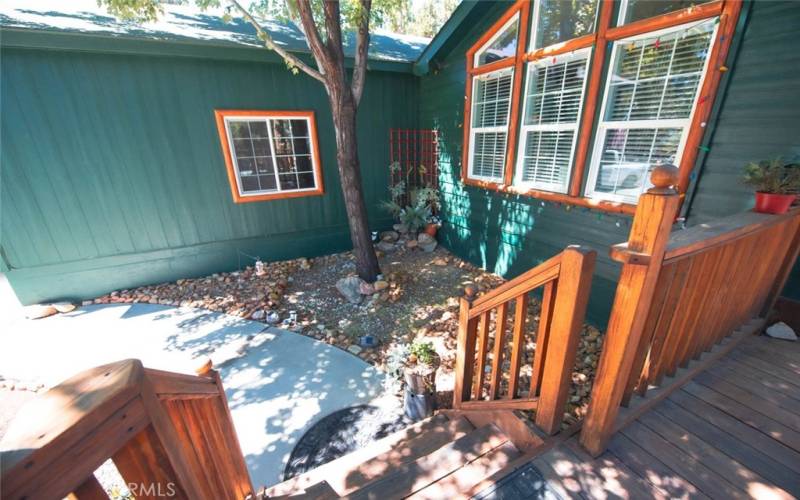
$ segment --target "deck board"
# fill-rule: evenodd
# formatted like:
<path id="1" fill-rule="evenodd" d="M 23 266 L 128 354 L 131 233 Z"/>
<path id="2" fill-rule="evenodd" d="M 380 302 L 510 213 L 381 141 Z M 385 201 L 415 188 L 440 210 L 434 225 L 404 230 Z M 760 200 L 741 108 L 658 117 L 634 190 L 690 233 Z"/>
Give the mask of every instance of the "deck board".
<path id="1" fill-rule="evenodd" d="M 800 343 L 781 341 L 761 336 L 746 340 L 708 369 L 658 403 L 613 437 L 605 453 L 596 458 L 589 457 L 579 445 L 576 436 L 536 458 L 533 463 L 546 472 L 542 475 L 570 498 L 800 498 L 800 352 Z"/>

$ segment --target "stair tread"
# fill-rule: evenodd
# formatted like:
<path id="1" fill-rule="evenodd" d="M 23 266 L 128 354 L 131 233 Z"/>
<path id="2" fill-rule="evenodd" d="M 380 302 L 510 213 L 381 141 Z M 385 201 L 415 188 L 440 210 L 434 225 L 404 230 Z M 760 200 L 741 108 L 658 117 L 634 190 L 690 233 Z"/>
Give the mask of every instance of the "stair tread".
<path id="1" fill-rule="evenodd" d="M 403 497 L 413 494 L 418 491 L 469 464 L 509 441 L 507 436 L 491 423 L 453 441 L 418 459 L 394 467 L 391 472 L 371 482 L 347 497 L 354 499 L 379 499 Z"/>
<path id="2" fill-rule="evenodd" d="M 477 459 L 436 482 L 431 484 L 409 497 L 418 500 L 428 499 L 435 500 L 446 498 L 455 498 L 470 490 L 486 478 L 507 466 L 523 454 L 509 441 L 483 455 Z"/>
<path id="3" fill-rule="evenodd" d="M 428 453 L 445 444 L 458 438 L 474 429 L 467 419 L 461 418 L 451 420 L 443 415 L 437 415 L 385 437 L 369 445 L 298 476 L 268 488 L 265 492 L 271 497 L 275 497 L 299 493 L 325 480 L 339 495 L 344 495 L 365 484 L 384 472 L 387 463 L 401 463 L 413 460 Z M 382 466 L 371 468 L 370 464 Z"/>

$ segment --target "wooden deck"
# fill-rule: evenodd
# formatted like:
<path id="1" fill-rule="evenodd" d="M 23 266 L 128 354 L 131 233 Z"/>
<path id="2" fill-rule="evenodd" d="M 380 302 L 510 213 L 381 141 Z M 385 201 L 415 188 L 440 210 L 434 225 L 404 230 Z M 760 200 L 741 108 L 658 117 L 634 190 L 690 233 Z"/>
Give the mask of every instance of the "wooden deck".
<path id="1" fill-rule="evenodd" d="M 800 343 L 777 340 L 762 336 L 748 338 L 724 357 L 613 436 L 606 451 L 594 460 L 578 445 L 577 435 L 532 461 L 554 490 L 565 498 L 787 498 L 800 497 Z"/>

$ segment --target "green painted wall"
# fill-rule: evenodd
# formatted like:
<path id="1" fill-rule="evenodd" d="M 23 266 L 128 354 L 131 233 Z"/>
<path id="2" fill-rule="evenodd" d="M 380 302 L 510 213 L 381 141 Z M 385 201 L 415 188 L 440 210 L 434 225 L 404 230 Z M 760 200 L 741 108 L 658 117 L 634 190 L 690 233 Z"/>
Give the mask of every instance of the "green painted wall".
<path id="1" fill-rule="evenodd" d="M 800 40 L 797 36 L 797 29 L 800 24 L 800 5 L 795 1 L 757 0 L 752 4 L 736 61 L 732 66 L 729 85 L 717 120 L 713 123 L 714 129 L 709 151 L 697 182 L 696 193 L 688 214 L 687 223 L 691 225 L 750 209 L 755 203 L 751 188 L 741 183 L 741 172 L 746 163 L 776 156 L 800 159 Z M 793 274 L 783 294 L 800 300 L 800 266 L 795 265 Z"/>
<path id="2" fill-rule="evenodd" d="M 231 60 L 3 48 L 0 66 L 0 101 L 2 105 L 0 175 L 0 262 L 23 304 L 59 298 L 84 298 L 121 288 L 232 269 L 249 261 L 239 251 L 269 260 L 318 255 L 349 248 L 349 235 L 335 160 L 335 143 L 326 95 L 320 84 L 307 76 L 293 76 L 283 65 Z M 310 109 L 316 111 L 326 192 L 324 196 L 241 204 L 233 204 L 213 115 L 214 108 L 277 109 Z M 359 140 L 365 193 L 372 223 L 377 229 L 391 223 L 375 205 L 386 195 L 389 127 L 413 127 L 417 121 L 418 81 L 410 74 L 370 72 L 359 115 Z"/>
<path id="3" fill-rule="evenodd" d="M 619 266 L 608 258 L 607 250 L 610 245 L 626 241 L 630 217 L 606 215 L 576 207 L 557 206 L 549 202 L 542 208 L 540 200 L 529 197 L 507 195 L 472 187 L 465 187 L 460 181 L 463 134 L 463 119 L 465 80 L 465 52 L 509 6 L 508 2 L 497 2 L 496 6 L 482 17 L 445 57 L 433 62 L 439 68 L 421 78 L 420 120 L 423 127 L 434 127 L 440 130 L 442 152 L 440 180 L 443 193 L 443 227 L 439 234 L 446 246 L 472 262 L 509 277 L 513 277 L 558 253 L 571 244 L 585 245 L 598 250 L 597 267 L 587 314 L 589 321 L 602 326 L 606 322 L 620 270 Z"/>

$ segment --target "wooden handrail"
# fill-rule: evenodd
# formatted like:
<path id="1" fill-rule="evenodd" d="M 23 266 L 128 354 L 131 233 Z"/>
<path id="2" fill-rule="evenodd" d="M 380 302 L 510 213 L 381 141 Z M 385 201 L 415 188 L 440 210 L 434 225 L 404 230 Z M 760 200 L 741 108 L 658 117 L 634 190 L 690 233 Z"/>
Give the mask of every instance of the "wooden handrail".
<path id="1" fill-rule="evenodd" d="M 208 369 L 203 376 L 184 375 L 144 368 L 139 360 L 129 359 L 87 370 L 72 377 L 34 399 L 19 412 L 0 444 L 3 498 L 13 499 L 34 498 L 107 498 L 92 473 L 110 457 L 126 483 L 142 489 L 133 492 L 136 497 L 147 497 L 157 493 L 192 499 L 243 499 L 253 494 L 253 489 L 234 429 L 218 372 Z"/>
<path id="2" fill-rule="evenodd" d="M 497 288 L 474 300 L 470 309 L 470 318 L 473 318 L 512 299 L 537 288 L 557 278 L 560 270 L 561 254 L 558 254 Z"/>
<path id="3" fill-rule="evenodd" d="M 752 212 L 741 213 L 718 219 L 683 230 L 672 233 L 666 249 L 664 259 L 666 263 L 671 263 L 683 258 L 720 246 L 788 221 L 800 215 L 800 207 L 796 207 L 785 214 L 775 215 Z"/>
<path id="4" fill-rule="evenodd" d="M 613 246 L 609 252 L 612 258 L 623 263 L 587 414 L 581 433 L 580 443 L 595 457 L 603 452 L 609 439 L 620 425 L 617 419 L 621 405 L 626 407 L 635 393 L 645 397 L 650 387 L 660 385 L 665 377 L 671 377 L 744 325 L 758 319 L 762 324 L 784 284 L 800 251 L 800 207 L 781 215 L 770 215 L 751 212 L 731 216 L 684 230 L 671 232 L 680 197 L 672 188 L 678 181 L 677 168 L 659 165 L 653 172 L 652 182 L 655 186 L 640 198 L 628 242 Z"/>
<path id="5" fill-rule="evenodd" d="M 561 253 L 479 298 L 474 298 L 474 289 L 468 289 L 461 303 L 453 406 L 457 409 L 489 410 L 496 409 L 536 409 L 536 424 L 546 433 L 556 433 L 560 427 L 566 402 L 590 288 L 596 255 L 593 250 L 571 245 Z M 520 387 L 520 376 L 527 334 L 528 293 L 542 286 L 544 287 L 531 379 L 527 397 L 518 397 L 524 388 Z M 506 346 L 506 331 L 509 313 L 513 305 L 513 327 L 511 333 L 507 393 L 501 397 L 500 388 Z M 496 311 L 491 365 L 487 363 L 490 342 L 490 322 L 492 309 Z M 488 367 L 488 390 L 484 385 Z M 488 400 L 484 399 L 484 392 L 488 393 Z"/>

